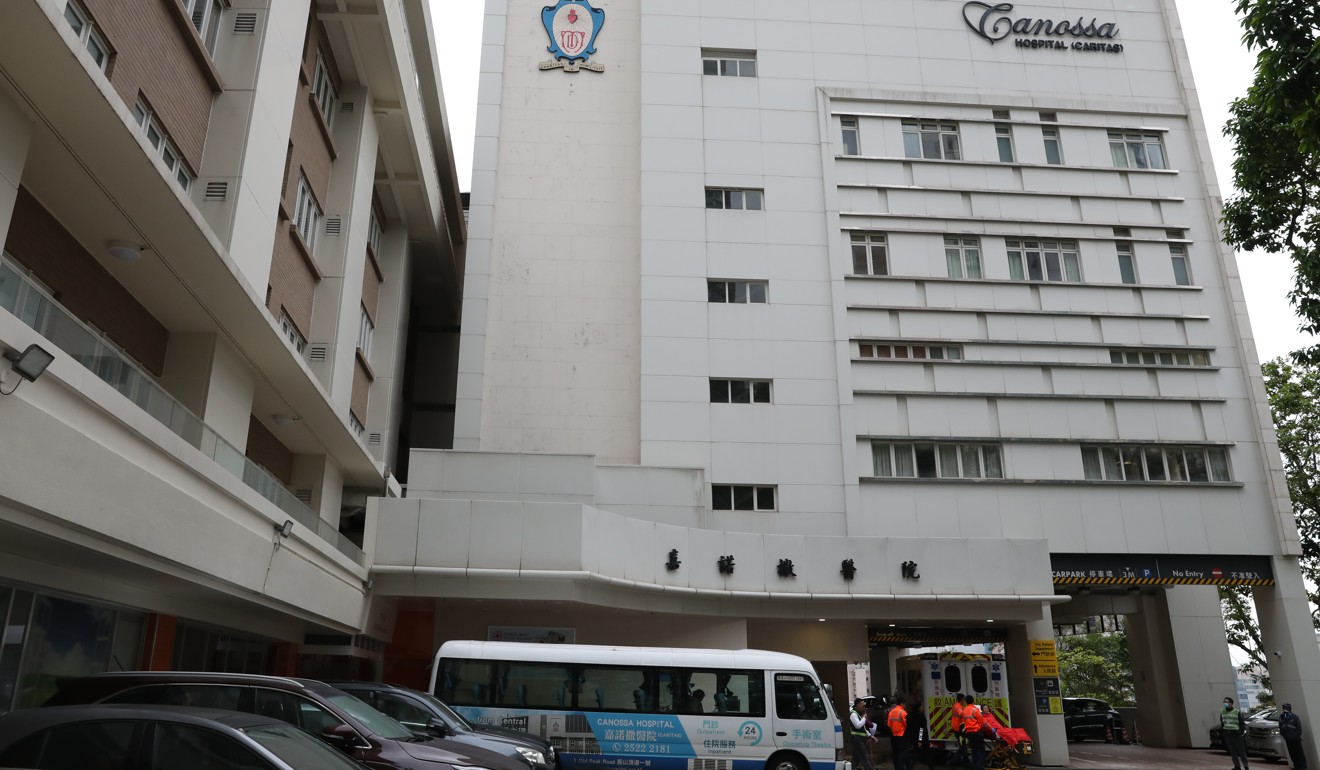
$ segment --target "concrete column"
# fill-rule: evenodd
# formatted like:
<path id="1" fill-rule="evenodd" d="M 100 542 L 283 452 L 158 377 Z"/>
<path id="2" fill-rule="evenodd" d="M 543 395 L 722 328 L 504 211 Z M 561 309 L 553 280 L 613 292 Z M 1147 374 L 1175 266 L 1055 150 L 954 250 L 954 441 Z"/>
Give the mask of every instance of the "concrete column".
<path id="1" fill-rule="evenodd" d="M 311 490 L 311 500 L 310 507 L 325 521 L 337 529 L 339 524 L 343 497 L 343 472 L 324 455 L 299 455 L 294 456 L 291 490 Z"/>
<path id="2" fill-rule="evenodd" d="M 17 106 L 0 91 L 0 135 L 5 139 L 0 145 L 0 244 L 5 243 L 25 165 L 31 138 L 31 122 Z"/>
<path id="3" fill-rule="evenodd" d="M 1277 704 L 1290 703 L 1305 725 L 1303 740 L 1308 757 L 1314 763 L 1319 756 L 1316 730 L 1320 730 L 1320 647 L 1317 643 L 1309 602 L 1296 558 L 1274 557 L 1273 562 L 1276 586 L 1253 588 L 1254 602 L 1275 700 Z"/>
<path id="4" fill-rule="evenodd" d="M 1030 641 L 1035 640 L 1048 640 L 1053 643 L 1054 633 L 1052 616 L 1049 605 L 1041 605 L 1041 618 L 1009 628 L 1009 638 L 1006 649 L 1011 717 L 1013 726 L 1025 729 L 1035 742 L 1037 752 L 1029 759 L 1033 764 L 1049 766 L 1066 766 L 1070 763 L 1063 715 L 1043 715 L 1037 713 L 1036 707 Z"/>
<path id="5" fill-rule="evenodd" d="M 255 385 L 253 374 L 246 361 L 229 344 L 213 334 L 174 333 L 170 336 L 163 375 L 159 383 L 183 405 L 202 419 L 204 423 L 230 443 L 241 453 L 245 452 Z"/>
<path id="6" fill-rule="evenodd" d="M 1224 696 L 1236 696 L 1235 677 L 1228 649 L 1217 590 L 1214 586 L 1175 586 L 1142 598 L 1140 613 L 1128 617 L 1128 633 L 1138 708 L 1138 724 L 1144 745 L 1167 747 L 1207 747 L 1209 728 L 1217 723 L 1217 706 Z"/>

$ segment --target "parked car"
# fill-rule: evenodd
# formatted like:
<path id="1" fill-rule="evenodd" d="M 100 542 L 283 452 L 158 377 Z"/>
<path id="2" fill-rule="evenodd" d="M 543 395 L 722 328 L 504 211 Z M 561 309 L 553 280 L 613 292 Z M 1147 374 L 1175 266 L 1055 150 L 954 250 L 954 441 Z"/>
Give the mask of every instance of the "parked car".
<path id="1" fill-rule="evenodd" d="M 400 770 L 445 770 L 449 768 L 485 768 L 489 770 L 527 770 L 527 764 L 481 748 L 444 739 L 419 736 L 357 698 L 316 680 L 253 675 L 194 672 L 115 672 L 57 681 L 58 692 L 47 701 L 46 706 L 101 703 L 123 703 L 198 706 L 257 714 L 301 727 L 354 759 L 378 768 L 396 768 Z"/>
<path id="2" fill-rule="evenodd" d="M 1123 739 L 1124 725 L 1121 715 L 1107 703 L 1101 700 L 1090 698 L 1063 698 L 1063 706 L 1066 736 L 1068 741 L 1079 741 L 1090 738 L 1108 741 Z"/>
<path id="3" fill-rule="evenodd" d="M 1247 719 L 1245 739 L 1248 755 L 1262 757 L 1272 762 L 1286 761 L 1288 756 L 1286 744 L 1280 733 L 1278 710 L 1271 708 L 1252 715 Z"/>
<path id="4" fill-rule="evenodd" d="M 0 715 L 0 766 L 60 770 L 64 768 L 151 768 L 155 770 L 202 770 L 206 768 L 240 768 L 244 770 L 364 770 L 363 766 L 283 721 L 257 715 L 195 708 L 124 705 L 86 705 L 13 711 Z"/>
<path id="5" fill-rule="evenodd" d="M 434 696 L 424 692 L 389 684 L 370 682 L 328 682 L 331 686 L 355 696 L 414 731 L 428 731 L 438 736 L 519 757 L 532 765 L 535 770 L 552 770 L 556 765 L 556 752 L 548 741 L 520 730 L 471 723 Z"/>
<path id="6" fill-rule="evenodd" d="M 1209 729 L 1209 745 L 1211 749 L 1216 749 L 1227 752 L 1227 750 L 1223 742 L 1221 727 L 1217 724 Z M 1263 708 L 1251 713 L 1245 717 L 1245 721 L 1248 725 L 1253 720 L 1261 717 L 1273 709 L 1267 708 Z"/>

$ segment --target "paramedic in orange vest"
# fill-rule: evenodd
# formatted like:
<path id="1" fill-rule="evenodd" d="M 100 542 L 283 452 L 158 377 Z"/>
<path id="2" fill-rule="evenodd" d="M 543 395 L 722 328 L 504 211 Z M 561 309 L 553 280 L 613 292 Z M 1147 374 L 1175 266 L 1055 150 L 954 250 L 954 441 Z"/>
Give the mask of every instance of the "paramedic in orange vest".
<path id="1" fill-rule="evenodd" d="M 974 696 L 968 695 L 963 713 L 964 734 L 969 744 L 971 756 L 970 769 L 975 770 L 984 770 L 985 765 L 986 747 L 982 732 L 985 725 L 984 716 L 979 706 L 975 704 Z"/>
<path id="2" fill-rule="evenodd" d="M 951 720 L 951 727 L 953 731 L 957 749 L 951 765 L 965 765 L 968 759 L 967 754 L 968 749 L 963 730 L 964 724 L 965 694 L 959 692 L 952 707 Z"/>
<path id="3" fill-rule="evenodd" d="M 894 767 L 898 770 L 905 770 L 908 765 L 908 740 L 905 736 L 907 723 L 907 712 L 902 698 L 897 698 L 894 706 L 889 711 L 887 717 L 887 723 L 891 733 L 891 747 Z"/>

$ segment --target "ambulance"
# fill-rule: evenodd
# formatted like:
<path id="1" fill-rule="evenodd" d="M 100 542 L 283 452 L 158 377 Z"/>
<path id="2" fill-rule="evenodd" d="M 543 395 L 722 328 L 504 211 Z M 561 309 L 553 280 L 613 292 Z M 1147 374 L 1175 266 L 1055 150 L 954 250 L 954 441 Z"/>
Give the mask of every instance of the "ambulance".
<path id="1" fill-rule="evenodd" d="M 951 724 L 952 707 L 958 694 L 971 695 L 984 712 L 992 713 L 1004 727 L 1011 726 L 1008 696 L 1007 670 L 1003 655 L 944 652 L 902 657 L 895 662 L 897 691 L 911 702 L 924 701 L 929 722 L 932 747 L 941 746 L 950 751 L 957 745 Z"/>

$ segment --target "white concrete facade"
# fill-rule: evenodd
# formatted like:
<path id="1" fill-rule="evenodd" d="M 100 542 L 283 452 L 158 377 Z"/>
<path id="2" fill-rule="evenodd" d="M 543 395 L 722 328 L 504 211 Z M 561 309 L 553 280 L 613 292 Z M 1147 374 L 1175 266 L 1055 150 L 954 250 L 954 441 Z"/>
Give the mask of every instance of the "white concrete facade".
<path id="1" fill-rule="evenodd" d="M 1309 618 L 1296 595 L 1298 545 L 1233 254 L 1218 235 L 1219 195 L 1173 0 L 1043 2 L 987 12 L 986 4 L 905 0 L 652 0 L 592 3 L 608 14 L 593 59 L 603 72 L 539 70 L 548 57 L 539 0 L 488 0 L 453 452 L 442 460 L 416 456 L 407 501 L 381 501 L 376 571 L 388 593 L 465 599 L 575 601 L 585 616 L 600 611 L 858 620 L 853 635 L 875 625 L 1007 621 L 1016 715 L 1043 743 L 1042 762 L 1066 760 L 1061 718 L 1032 713 L 1025 641 L 1047 638 L 1068 597 L 1052 595 L 1050 574 L 1030 572 L 1054 554 L 1256 556 L 1279 584 L 1257 589 L 1268 637 L 1302 668 L 1280 670 L 1275 690 L 1320 712 L 1317 650 L 1301 633 Z M 1209 587 L 1149 590 L 1131 610 L 1146 613 L 1143 666 L 1173 700 L 1145 706 L 1166 715 L 1165 744 L 1200 745 L 1233 678 Z M 714 379 L 768 384 L 768 398 L 716 404 Z M 765 301 L 713 301 L 714 282 L 757 283 Z M 854 236 L 883 244 L 885 265 L 855 265 Z M 733 486 L 772 490 L 749 509 L 727 502 Z M 595 454 L 595 483 L 585 461 L 504 453 Z M 1030 32 L 1036 20 L 1066 20 L 1065 33 Z M 740 571 L 721 576 L 714 559 L 736 552 Z M 721 60 L 756 63 L 741 76 L 723 76 Z M 921 564 L 920 589 L 899 571 L 903 560 Z M 749 207 L 722 191 L 757 192 L 761 203 Z M 854 558 L 858 580 L 840 579 L 840 559 Z M 684 560 L 678 571 L 662 568 L 671 548 Z M 1003 615 L 1005 595 L 1032 606 Z M 796 578 L 776 574 L 782 558 L 796 564 Z M 749 644 L 788 644 L 749 632 Z M 452 633 L 437 619 L 437 642 Z"/>

